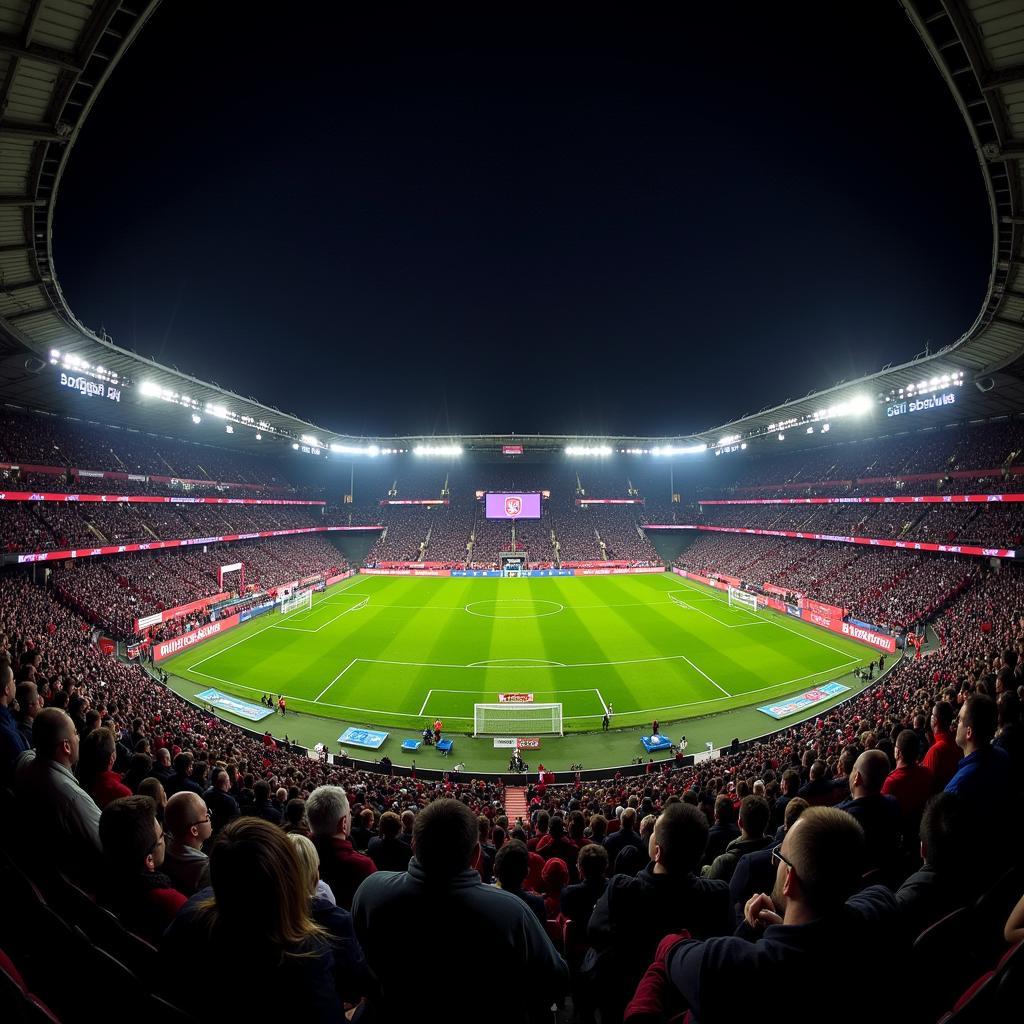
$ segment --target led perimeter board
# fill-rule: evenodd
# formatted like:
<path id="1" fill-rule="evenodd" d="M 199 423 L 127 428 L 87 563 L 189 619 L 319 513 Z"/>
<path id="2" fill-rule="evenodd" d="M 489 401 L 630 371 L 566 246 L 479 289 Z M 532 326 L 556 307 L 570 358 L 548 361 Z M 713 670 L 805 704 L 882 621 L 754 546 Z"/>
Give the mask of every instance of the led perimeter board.
<path id="1" fill-rule="evenodd" d="M 541 519 L 541 496 L 540 492 L 520 493 L 496 493 L 488 492 L 485 496 L 485 514 L 487 519 Z"/>

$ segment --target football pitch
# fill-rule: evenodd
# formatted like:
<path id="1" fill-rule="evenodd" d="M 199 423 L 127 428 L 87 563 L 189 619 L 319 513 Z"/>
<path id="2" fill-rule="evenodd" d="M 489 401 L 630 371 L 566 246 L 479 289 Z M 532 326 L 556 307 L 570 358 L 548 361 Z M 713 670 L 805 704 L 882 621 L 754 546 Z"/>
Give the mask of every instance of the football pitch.
<path id="1" fill-rule="evenodd" d="M 439 717 L 450 734 L 472 732 L 474 703 L 496 703 L 503 693 L 530 693 L 536 703 L 562 703 L 565 731 L 600 730 L 606 709 L 612 711 L 612 728 L 695 718 L 792 695 L 846 674 L 877 656 L 872 649 L 777 613 L 729 606 L 725 594 L 669 573 L 610 577 L 452 578 L 357 576 L 315 597 L 312 608 L 288 614 L 270 613 L 165 662 L 166 670 L 195 683 L 256 701 L 265 693 L 285 695 L 290 710 L 416 732 Z"/>

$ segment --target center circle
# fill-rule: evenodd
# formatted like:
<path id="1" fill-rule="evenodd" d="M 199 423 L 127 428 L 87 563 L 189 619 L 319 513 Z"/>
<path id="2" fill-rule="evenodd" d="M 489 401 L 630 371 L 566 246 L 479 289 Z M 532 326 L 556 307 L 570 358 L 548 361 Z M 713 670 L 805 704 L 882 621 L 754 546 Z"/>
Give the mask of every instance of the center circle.
<path id="1" fill-rule="evenodd" d="M 498 619 L 524 619 L 550 616 L 564 611 L 564 605 L 554 601 L 526 599 L 494 599 L 471 602 L 463 607 L 466 612 L 473 615 Z M 535 611 L 533 607 L 542 605 L 550 606 L 550 610 Z"/>

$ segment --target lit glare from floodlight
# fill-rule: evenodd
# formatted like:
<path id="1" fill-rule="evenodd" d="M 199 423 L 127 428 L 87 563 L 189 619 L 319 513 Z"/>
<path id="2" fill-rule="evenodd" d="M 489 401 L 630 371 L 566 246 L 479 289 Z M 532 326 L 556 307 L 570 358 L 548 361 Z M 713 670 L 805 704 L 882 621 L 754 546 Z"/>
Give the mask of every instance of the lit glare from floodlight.
<path id="1" fill-rule="evenodd" d="M 607 445 L 596 445 L 592 446 L 582 445 L 570 445 L 565 448 L 565 454 L 571 457 L 580 456 L 584 457 L 595 456 L 603 457 L 613 455 L 613 449 Z"/>
<path id="2" fill-rule="evenodd" d="M 413 453 L 418 456 L 460 456 L 464 449 L 459 445 L 418 445 L 413 449 Z"/>
<path id="3" fill-rule="evenodd" d="M 202 419 L 199 414 L 193 413 L 191 417 L 193 423 L 197 425 L 201 423 Z"/>

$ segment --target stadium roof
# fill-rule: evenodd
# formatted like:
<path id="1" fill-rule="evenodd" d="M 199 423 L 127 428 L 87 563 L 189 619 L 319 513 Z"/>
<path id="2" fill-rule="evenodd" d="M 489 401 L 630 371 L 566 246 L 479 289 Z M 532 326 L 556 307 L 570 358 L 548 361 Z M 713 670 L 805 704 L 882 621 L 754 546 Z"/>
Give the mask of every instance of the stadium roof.
<path id="1" fill-rule="evenodd" d="M 80 324 L 63 297 L 54 268 L 52 237 L 54 210 L 65 162 L 101 87 L 157 7 L 160 0 L 14 0 L 0 11 L 0 400 L 42 409 L 82 411 L 80 397 L 57 385 L 58 372 L 116 384 L 123 393 L 113 416 L 97 405 L 93 417 L 209 442 L 211 427 L 223 444 L 222 421 L 240 424 L 229 445 L 254 448 L 256 431 L 292 441 L 309 434 L 329 443 L 359 441 L 127 350 Z M 984 418 L 1024 410 L 1024 271 L 1021 254 L 1024 209 L 1024 8 L 1014 0 L 899 0 L 955 97 L 973 141 L 988 194 L 993 236 L 991 276 L 977 318 L 961 336 L 943 348 L 854 381 L 847 381 L 695 434 L 668 438 L 605 438 L 611 446 L 716 443 L 724 436 L 761 434 L 783 421 L 801 420 L 865 394 L 874 398 L 944 375 L 964 374 L 955 409 L 956 418 Z M 579 439 L 552 435 L 517 439 L 552 448 Z M 510 439 L 495 435 L 461 439 L 468 447 L 492 447 Z M 410 445 L 429 438 L 373 438 L 385 444 Z M 190 414 L 205 423 L 199 434 L 185 430 Z"/>

